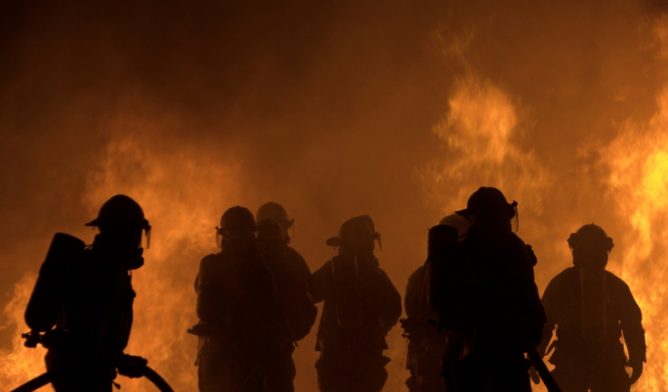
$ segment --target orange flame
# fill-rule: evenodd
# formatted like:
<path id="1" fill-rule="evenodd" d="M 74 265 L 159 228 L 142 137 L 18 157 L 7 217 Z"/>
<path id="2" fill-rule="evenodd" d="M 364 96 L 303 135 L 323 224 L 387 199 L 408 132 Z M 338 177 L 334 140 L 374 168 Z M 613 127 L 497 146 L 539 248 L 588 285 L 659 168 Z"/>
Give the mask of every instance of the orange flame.
<path id="1" fill-rule="evenodd" d="M 179 391 L 196 391 L 196 369 L 193 364 L 196 352 L 196 338 L 186 333 L 187 328 L 195 322 L 193 282 L 202 256 L 215 250 L 215 227 L 219 216 L 235 194 L 236 169 L 219 158 L 219 151 L 213 151 L 209 155 L 204 147 L 159 148 L 154 141 L 135 136 L 118 138 L 111 142 L 90 178 L 85 203 L 92 217 L 106 199 L 117 193 L 125 193 L 136 199 L 142 206 L 153 227 L 152 245 L 145 253 L 146 265 L 134 273 L 133 284 L 138 294 L 135 303 L 135 319 L 129 346 L 126 352 L 147 357 L 151 366 L 158 371 Z M 35 376 L 43 370 L 44 349 L 30 350 L 21 346 L 19 334 L 25 327 L 22 317 L 35 277 L 31 275 L 25 277 L 16 285 L 15 294 L 5 310 L 13 325 L 8 326 L 16 332 L 12 350 L 6 354 L 0 367 L 0 382 L 6 386 L 18 385 Z M 151 391 L 155 388 L 143 379 L 133 380 L 122 378 L 116 379 L 132 391 Z"/>
<path id="2" fill-rule="evenodd" d="M 0 352 L 0 384 L 8 388 L 14 388 L 38 375 L 43 367 L 43 357 L 46 350 L 40 349 L 30 349 L 23 346 L 23 341 L 20 337 L 19 331 L 25 330 L 23 317 L 25 306 L 30 296 L 32 288 L 36 279 L 36 274 L 28 274 L 15 284 L 12 298 L 3 310 L 3 314 L 8 321 L 6 327 L 17 332 L 14 336 L 10 350 Z"/>
<path id="3" fill-rule="evenodd" d="M 128 352 L 147 357 L 150 365 L 163 374 L 177 391 L 196 390 L 196 370 L 194 366 L 196 338 L 185 332 L 196 320 L 194 309 L 195 298 L 193 284 L 202 256 L 215 250 L 215 227 L 220 214 L 230 203 L 229 199 L 235 196 L 236 172 L 218 158 L 219 151 L 208 155 L 205 148 L 179 146 L 173 149 L 157 149 L 152 141 L 131 137 L 117 139 L 109 145 L 98 172 L 91 177 L 87 200 L 92 211 L 114 193 L 124 193 L 132 196 L 141 204 L 154 229 L 151 247 L 146 253 L 146 265 L 135 273 L 133 284 L 138 294 L 135 303 L 135 320 Z M 123 384 L 132 384 L 131 390 L 149 391 L 153 388 L 144 380 L 123 380 Z"/>
<path id="4" fill-rule="evenodd" d="M 512 197 L 520 201 L 523 215 L 529 218 L 532 234 L 536 237 L 541 228 L 534 224 L 540 220 L 533 218 L 543 213 L 543 199 L 550 189 L 553 180 L 551 175 L 540 163 L 532 152 L 521 147 L 519 140 L 522 135 L 521 122 L 516 109 L 509 96 L 496 86 L 473 75 L 470 75 L 458 81 L 455 91 L 449 101 L 449 111 L 447 117 L 433 129 L 443 144 L 445 157 L 431 163 L 424 175 L 428 193 L 434 204 L 440 206 L 442 214 L 449 214 L 463 206 L 471 192 L 481 185 L 489 185 L 498 187 Z M 533 387 L 536 391 L 544 391 L 543 385 Z"/>
<path id="5" fill-rule="evenodd" d="M 100 204 L 114 193 L 126 193 L 141 203 L 154 228 L 153 246 L 146 252 L 146 266 L 135 273 L 134 284 L 138 294 L 135 306 L 136 318 L 128 352 L 149 357 L 151 366 L 163 373 L 178 391 L 196 391 L 196 369 L 191 365 L 195 355 L 196 340 L 184 332 L 195 321 L 193 281 L 200 257 L 215 250 L 213 229 L 221 212 L 239 198 L 237 167 L 203 145 L 181 144 L 175 147 L 140 135 L 115 137 L 93 171 L 84 203 L 92 216 Z M 432 130 L 441 142 L 445 154 L 429 164 L 422 173 L 428 200 L 445 214 L 462 207 L 468 195 L 480 185 L 493 185 L 509 192 L 508 196 L 520 200 L 522 213 L 527 219 L 530 239 L 565 252 L 566 230 L 557 240 L 544 232 L 538 217 L 544 213 L 547 194 L 553 189 L 554 174 L 544 167 L 531 149 L 524 147 L 524 119 L 509 95 L 492 83 L 472 73 L 458 80 L 449 102 L 448 115 Z M 622 276 L 629 284 L 644 312 L 649 350 L 647 370 L 634 390 L 641 391 L 668 391 L 668 372 L 663 365 L 668 357 L 668 322 L 665 285 L 668 248 L 663 242 L 668 224 L 668 89 L 659 96 L 659 112 L 646 124 L 626 123 L 613 141 L 603 149 L 604 164 L 609 170 L 608 182 L 620 225 L 629 229 L 617 249 L 624 261 Z M 23 327 L 22 314 L 35 278 L 29 274 L 17 283 L 11 302 L 3 309 L 10 321 L 8 328 L 17 330 L 16 338 L 0 363 L 0 383 L 13 387 L 36 375 L 43 366 L 43 351 L 23 348 L 18 336 Z M 405 355 L 395 328 L 391 342 L 392 372 L 396 371 Z M 129 391 L 152 391 L 146 381 L 120 379 Z M 393 383 L 385 389 L 404 390 L 404 386 Z M 156 126 L 136 123 L 130 130 Z"/>
<path id="6" fill-rule="evenodd" d="M 665 241 L 668 230 L 668 157 L 668 88 L 658 96 L 658 111 L 646 124 L 626 123 L 618 135 L 606 148 L 603 155 L 610 169 L 609 184 L 617 206 L 617 213 L 625 221 L 627 229 L 623 242 L 622 257 L 623 263 L 622 276 L 629 285 L 642 309 L 648 348 L 647 367 L 635 390 L 640 391 L 659 391 L 668 389 L 668 369 L 664 366 L 668 357 L 668 316 L 665 311 L 668 307 L 666 283 L 668 272 L 666 260 L 668 251 Z"/>
<path id="7" fill-rule="evenodd" d="M 482 185 L 496 186 L 503 190 L 512 190 L 513 194 L 507 196 L 518 198 L 528 210 L 537 211 L 542 210 L 543 194 L 551 182 L 550 175 L 540 164 L 532 152 L 522 149 L 518 144 L 518 139 L 522 136 L 518 114 L 510 98 L 502 90 L 491 83 L 473 75 L 458 80 L 455 91 L 449 101 L 449 111 L 447 117 L 434 128 L 434 133 L 442 141 L 444 149 L 444 157 L 430 163 L 424 175 L 427 192 L 433 204 L 440 206 L 444 215 L 461 208 L 472 191 Z"/>

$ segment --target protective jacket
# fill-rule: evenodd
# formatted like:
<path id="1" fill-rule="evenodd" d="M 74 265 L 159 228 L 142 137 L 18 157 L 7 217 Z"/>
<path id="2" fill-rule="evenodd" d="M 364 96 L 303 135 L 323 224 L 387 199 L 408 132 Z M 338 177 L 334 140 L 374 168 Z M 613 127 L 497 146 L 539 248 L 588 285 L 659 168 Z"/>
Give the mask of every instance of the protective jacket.
<path id="1" fill-rule="evenodd" d="M 460 336 L 462 341 L 448 343 L 456 346 L 457 352 L 448 357 L 461 359 L 447 365 L 454 381 L 450 382 L 459 391 L 529 391 L 528 364 L 523 355 L 530 345 L 537 345 L 540 341 L 545 315 L 534 280 L 533 267 L 536 261 L 529 247 L 509 229 L 483 225 L 473 225 L 457 248 L 454 255 L 448 256 L 448 269 L 441 283 L 445 290 L 433 291 L 436 296 L 439 292 L 447 298 L 438 298 L 441 321 L 453 336 Z"/>
<path id="2" fill-rule="evenodd" d="M 315 320 L 317 310 L 309 294 L 309 285 L 310 271 L 304 258 L 295 250 L 283 241 L 258 241 L 258 247 L 261 258 L 269 270 L 271 276 L 275 300 L 277 301 L 279 316 L 277 328 L 282 330 L 282 334 L 279 338 L 291 343 L 299 341 L 308 334 Z"/>
<path id="3" fill-rule="evenodd" d="M 277 385 L 290 385 L 295 371 L 290 358 L 293 348 L 293 340 L 286 336 L 287 331 L 276 295 L 276 288 L 271 271 L 253 243 L 247 246 L 227 245 L 220 253 L 207 256 L 202 260 L 196 281 L 197 299 L 197 312 L 200 319 L 200 350 L 198 358 L 200 390 L 217 392 L 246 390 L 261 391 L 280 391 Z M 279 381 L 274 379 L 274 371 L 280 366 L 287 368 L 278 375 L 288 379 Z"/>
<path id="4" fill-rule="evenodd" d="M 398 292 L 372 254 L 362 255 L 348 254 L 344 251 L 329 261 L 311 276 L 311 294 L 316 302 L 324 301 L 323 312 L 318 332 L 317 350 L 322 353 L 316 365 L 320 388 L 323 392 L 344 390 L 355 392 L 359 391 L 372 392 L 381 390 L 387 377 L 384 366 L 390 360 L 382 355 L 387 346 L 385 337 L 389 330 L 396 324 L 401 313 L 401 300 Z"/>
<path id="5" fill-rule="evenodd" d="M 400 295 L 383 270 L 379 266 L 373 254 L 365 257 L 338 255 L 328 262 L 313 274 L 311 281 L 311 294 L 316 302 L 324 301 L 323 313 L 318 332 L 318 350 L 336 349 L 336 347 L 361 347 L 386 348 L 385 335 L 396 324 L 401 313 L 401 302 Z"/>
<path id="6" fill-rule="evenodd" d="M 563 271 L 550 282 L 543 296 L 543 303 L 548 317 L 543 342 L 544 350 L 556 327 L 556 339 L 553 343 L 554 352 L 549 360 L 556 365 L 555 374 L 557 381 L 566 384 L 576 383 L 595 390 L 628 390 L 628 377 L 624 371 L 626 363 L 637 364 L 645 361 L 646 347 L 641 311 L 626 283 L 612 273 L 601 268 L 573 266 Z M 622 335 L 630 356 L 627 360 L 621 340 Z M 622 389 L 618 386 L 608 385 L 610 383 L 622 384 Z"/>
<path id="7" fill-rule="evenodd" d="M 516 235 L 510 231 L 499 232 L 473 228 L 462 243 L 460 256 L 464 273 L 462 282 L 464 299 L 468 306 L 462 309 L 461 319 L 456 321 L 466 330 L 474 332 L 480 348 L 484 350 L 489 343 L 493 347 L 499 346 L 514 352 L 523 352 L 526 344 L 538 345 L 542 336 L 542 329 L 545 322 L 545 313 L 535 284 L 533 268 L 535 260 L 528 246 Z"/>

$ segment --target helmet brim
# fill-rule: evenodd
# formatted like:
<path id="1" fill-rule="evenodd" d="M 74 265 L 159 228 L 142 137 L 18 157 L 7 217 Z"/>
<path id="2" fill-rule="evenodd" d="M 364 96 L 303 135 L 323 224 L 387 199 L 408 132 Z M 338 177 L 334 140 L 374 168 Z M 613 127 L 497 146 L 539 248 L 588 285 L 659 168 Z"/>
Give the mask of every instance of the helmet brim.
<path id="1" fill-rule="evenodd" d="M 455 214 L 459 215 L 465 218 L 469 218 L 474 214 L 468 209 L 463 209 L 455 211 Z"/>
<path id="2" fill-rule="evenodd" d="M 337 247 L 341 247 L 343 242 L 341 237 L 337 237 L 339 236 L 335 237 L 332 237 L 328 239 L 327 238 L 326 244 L 329 246 Z"/>
<path id="3" fill-rule="evenodd" d="M 99 227 L 100 223 L 99 218 L 97 218 L 87 223 L 85 223 L 85 226 L 94 227 Z"/>

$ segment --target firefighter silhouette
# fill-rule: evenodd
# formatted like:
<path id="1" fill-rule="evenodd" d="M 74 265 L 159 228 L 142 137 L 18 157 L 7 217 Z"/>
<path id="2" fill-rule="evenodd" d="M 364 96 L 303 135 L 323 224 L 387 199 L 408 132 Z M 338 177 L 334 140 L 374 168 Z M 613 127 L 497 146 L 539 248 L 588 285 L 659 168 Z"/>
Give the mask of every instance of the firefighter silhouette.
<path id="1" fill-rule="evenodd" d="M 470 224 L 469 220 L 456 212 L 443 218 L 439 224 L 429 229 L 428 236 L 428 254 L 427 261 L 414 272 L 409 278 L 404 299 L 406 318 L 401 320 L 404 331 L 404 336 L 408 338 L 408 345 L 406 365 L 410 375 L 406 382 L 410 392 L 418 392 L 441 391 L 448 390 L 447 384 L 444 379 L 442 366 L 444 357 L 448 348 L 448 331 L 438 324 L 440 306 L 437 300 L 446 297 L 447 287 L 443 287 L 443 274 L 447 274 L 447 257 L 456 251 L 458 241 L 464 238 Z M 432 303 L 432 299 L 436 299 L 437 303 Z"/>
<path id="2" fill-rule="evenodd" d="M 26 345 L 33 346 L 39 342 L 47 348 L 46 363 L 49 379 L 56 391 L 111 391 L 113 381 L 118 373 L 132 378 L 144 375 L 147 361 L 141 357 L 124 354 L 129 338 L 133 317 L 133 302 L 135 293 L 132 287 L 130 271 L 143 266 L 142 233 L 150 234 L 150 227 L 139 204 L 126 195 L 116 195 L 103 204 L 96 219 L 86 224 L 100 229 L 91 246 L 87 246 L 78 238 L 61 233 L 55 235 L 26 309 L 25 318 L 27 324 L 31 329 Z"/>
<path id="3" fill-rule="evenodd" d="M 277 330 L 276 337 L 279 341 L 278 346 L 285 348 L 277 353 L 272 363 L 268 365 L 266 372 L 269 378 L 268 383 L 273 391 L 292 391 L 295 370 L 292 353 L 296 343 L 308 334 L 315 320 L 317 310 L 310 297 L 308 284 L 310 276 L 310 271 L 303 257 L 287 243 L 291 240 L 287 232 L 294 222 L 280 204 L 273 202 L 264 203 L 259 209 L 256 216 L 257 222 L 257 243 L 260 256 L 270 271 L 274 287 L 274 297 L 278 304 L 279 317 L 275 326 Z"/>
<path id="4" fill-rule="evenodd" d="M 198 355 L 199 389 L 204 392 L 251 391 L 291 391 L 294 368 L 291 358 L 294 336 L 286 336 L 285 317 L 281 310 L 281 302 L 277 297 L 276 286 L 271 267 L 258 250 L 255 219 L 250 211 L 243 207 L 237 206 L 229 209 L 224 213 L 217 231 L 220 236 L 221 252 L 203 257 L 195 284 L 197 293 L 197 311 L 200 321 L 189 331 L 200 337 L 200 349 Z"/>
<path id="5" fill-rule="evenodd" d="M 565 392 L 608 392 L 629 391 L 631 386 L 642 374 L 646 350 L 641 311 L 626 283 L 612 273 L 605 270 L 609 254 L 613 247 L 613 241 L 600 226 L 587 223 L 569 237 L 568 242 L 573 258 L 573 266 L 566 269 L 551 280 L 542 298 L 547 316 L 547 322 L 540 348 L 541 353 L 546 351 L 552 354 L 550 360 L 555 366 L 553 374 Z M 622 335 L 629 354 L 627 359 L 621 340 Z M 556 339 L 546 349 L 556 328 Z M 625 366 L 630 366 L 632 370 L 631 378 L 626 372 Z"/>
<path id="6" fill-rule="evenodd" d="M 545 319 L 543 310 L 534 280 L 533 267 L 537 261 L 532 251 L 512 230 L 511 222 L 516 213 L 516 202 L 508 203 L 504 195 L 496 188 L 482 187 L 472 194 L 465 209 L 457 212 L 471 223 L 462 239 L 458 241 L 459 233 L 456 227 L 450 226 L 450 234 L 446 232 L 442 254 L 429 263 L 431 270 L 431 301 L 439 316 L 439 322 L 447 336 L 446 350 L 443 361 L 443 369 L 448 391 L 530 391 L 529 364 L 524 355 L 538 344 Z"/>
<path id="7" fill-rule="evenodd" d="M 446 385 L 442 376 L 442 360 L 446 347 L 446 334 L 435 324 L 439 317 L 431 302 L 431 263 L 436 264 L 437 269 L 440 259 L 452 240 L 457 241 L 457 234 L 454 228 L 443 225 L 436 225 L 429 230 L 428 241 L 428 255 L 426 263 L 419 267 L 409 278 L 404 299 L 406 318 L 400 321 L 404 330 L 404 336 L 408 338 L 408 346 L 406 362 L 406 366 L 411 374 L 406 383 L 410 392 L 441 392 L 446 390 Z"/>
<path id="8" fill-rule="evenodd" d="M 378 392 L 382 390 L 387 377 L 385 366 L 390 360 L 382 354 L 387 347 L 385 337 L 389 330 L 396 324 L 401 313 L 401 298 L 395 287 L 381 268 L 374 254 L 374 241 L 380 238 L 369 215 L 350 218 L 341 227 L 339 236 L 327 240 L 328 245 L 339 247 L 338 255 L 326 263 L 311 276 L 311 293 L 316 302 L 324 301 L 323 312 L 318 332 L 316 349 L 321 353 L 316 365 L 320 391 Z"/>

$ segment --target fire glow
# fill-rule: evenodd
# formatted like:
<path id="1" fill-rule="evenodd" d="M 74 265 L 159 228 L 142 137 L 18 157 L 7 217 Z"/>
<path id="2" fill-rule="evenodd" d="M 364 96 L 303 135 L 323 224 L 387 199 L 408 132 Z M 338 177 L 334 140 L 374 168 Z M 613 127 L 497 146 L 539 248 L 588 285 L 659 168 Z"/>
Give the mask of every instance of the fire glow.
<path id="1" fill-rule="evenodd" d="M 531 142 L 539 139 L 546 113 L 532 111 L 532 102 L 518 98 L 511 85 L 465 63 L 465 71 L 456 73 L 452 88 L 436 122 L 419 130 L 441 149 L 416 163 L 423 204 L 396 207 L 408 210 L 430 211 L 432 219 L 396 232 L 412 240 L 401 244 L 423 244 L 427 226 L 438 222 L 442 216 L 462 207 L 468 195 L 480 185 L 498 186 L 520 205 L 519 235 L 534 246 L 539 259 L 535 274 L 541 292 L 554 274 L 571 263 L 565 238 L 582 224 L 598 222 L 616 239 L 609 269 L 628 283 L 643 311 L 648 347 L 648 365 L 634 392 L 668 391 L 668 292 L 668 247 L 665 243 L 668 227 L 668 86 L 656 94 L 656 107 L 648 118 L 631 116 L 620 123 L 612 120 L 612 111 L 599 114 L 614 128 L 614 133 L 588 139 L 573 147 L 587 157 L 564 169 L 560 164 L 582 158 L 551 157 L 549 148 L 533 148 Z M 103 154 L 86 170 L 87 186 L 79 204 L 92 217 L 103 200 L 116 193 L 128 193 L 142 204 L 154 228 L 151 248 L 146 253 L 146 265 L 135 273 L 132 281 L 138 294 L 135 304 L 135 323 L 127 352 L 144 356 L 179 391 L 196 391 L 196 339 L 184 332 L 195 321 L 193 281 L 202 255 L 216 251 L 214 228 L 223 209 L 239 203 L 253 208 L 268 199 L 287 197 L 289 212 L 297 218 L 296 249 L 315 256 L 308 259 L 312 271 L 332 253 L 301 230 L 333 234 L 341 220 L 338 215 L 325 210 L 322 193 L 329 192 L 328 183 L 338 180 L 316 176 L 300 178 L 298 174 L 317 172 L 339 174 L 339 169 L 327 171 L 316 158 L 346 141 L 325 132 L 302 150 L 279 146 L 308 169 L 293 175 L 282 166 L 280 174 L 263 176 L 243 171 L 233 147 L 222 149 L 205 141 L 171 142 L 160 138 L 173 124 L 146 116 L 139 118 L 124 118 L 110 126 Z M 15 387 L 43 371 L 43 349 L 31 350 L 22 346 L 19 333 L 24 332 L 23 313 L 37 270 L 22 276 L 13 287 L 3 311 L 5 329 L 11 332 L 12 342 L 0 354 L 0 386 Z M 424 248 L 399 249 L 413 259 L 400 259 L 394 242 L 384 241 L 384 250 L 378 254 L 382 264 L 403 294 L 408 273 L 424 259 Z M 316 327 L 296 351 L 297 392 L 315 391 L 313 343 Z M 389 378 L 385 391 L 405 391 L 404 342 L 397 327 L 391 332 Z M 368 200 L 358 189 L 374 181 L 343 181 L 341 188 L 353 195 L 341 202 L 341 214 L 353 214 L 350 200 Z M 377 213 L 381 233 L 400 220 L 391 209 Z M 659 20 L 654 31 L 659 41 L 658 53 L 665 57 L 667 22 Z M 351 153 L 350 160 L 362 170 L 386 150 L 358 156 Z M 142 380 L 119 379 L 126 391 L 152 391 L 152 387 Z M 288 181 L 290 190 L 276 196 L 266 189 L 285 189 L 256 179 L 274 177 Z M 374 113 L 381 129 L 392 113 Z M 83 229 L 76 234 L 89 242 L 92 233 Z M 469 49 L 463 43 L 456 55 L 464 57 Z M 408 196 L 406 189 L 383 189 L 382 193 L 394 191 Z M 571 85 L 565 83 L 552 89 L 570 91 Z M 309 114 L 289 114 L 290 122 Z M 362 145 L 378 146 L 371 136 Z M 620 106 L 634 106 L 633 102 L 623 101 Z M 313 126 L 310 119 L 299 126 Z"/>

